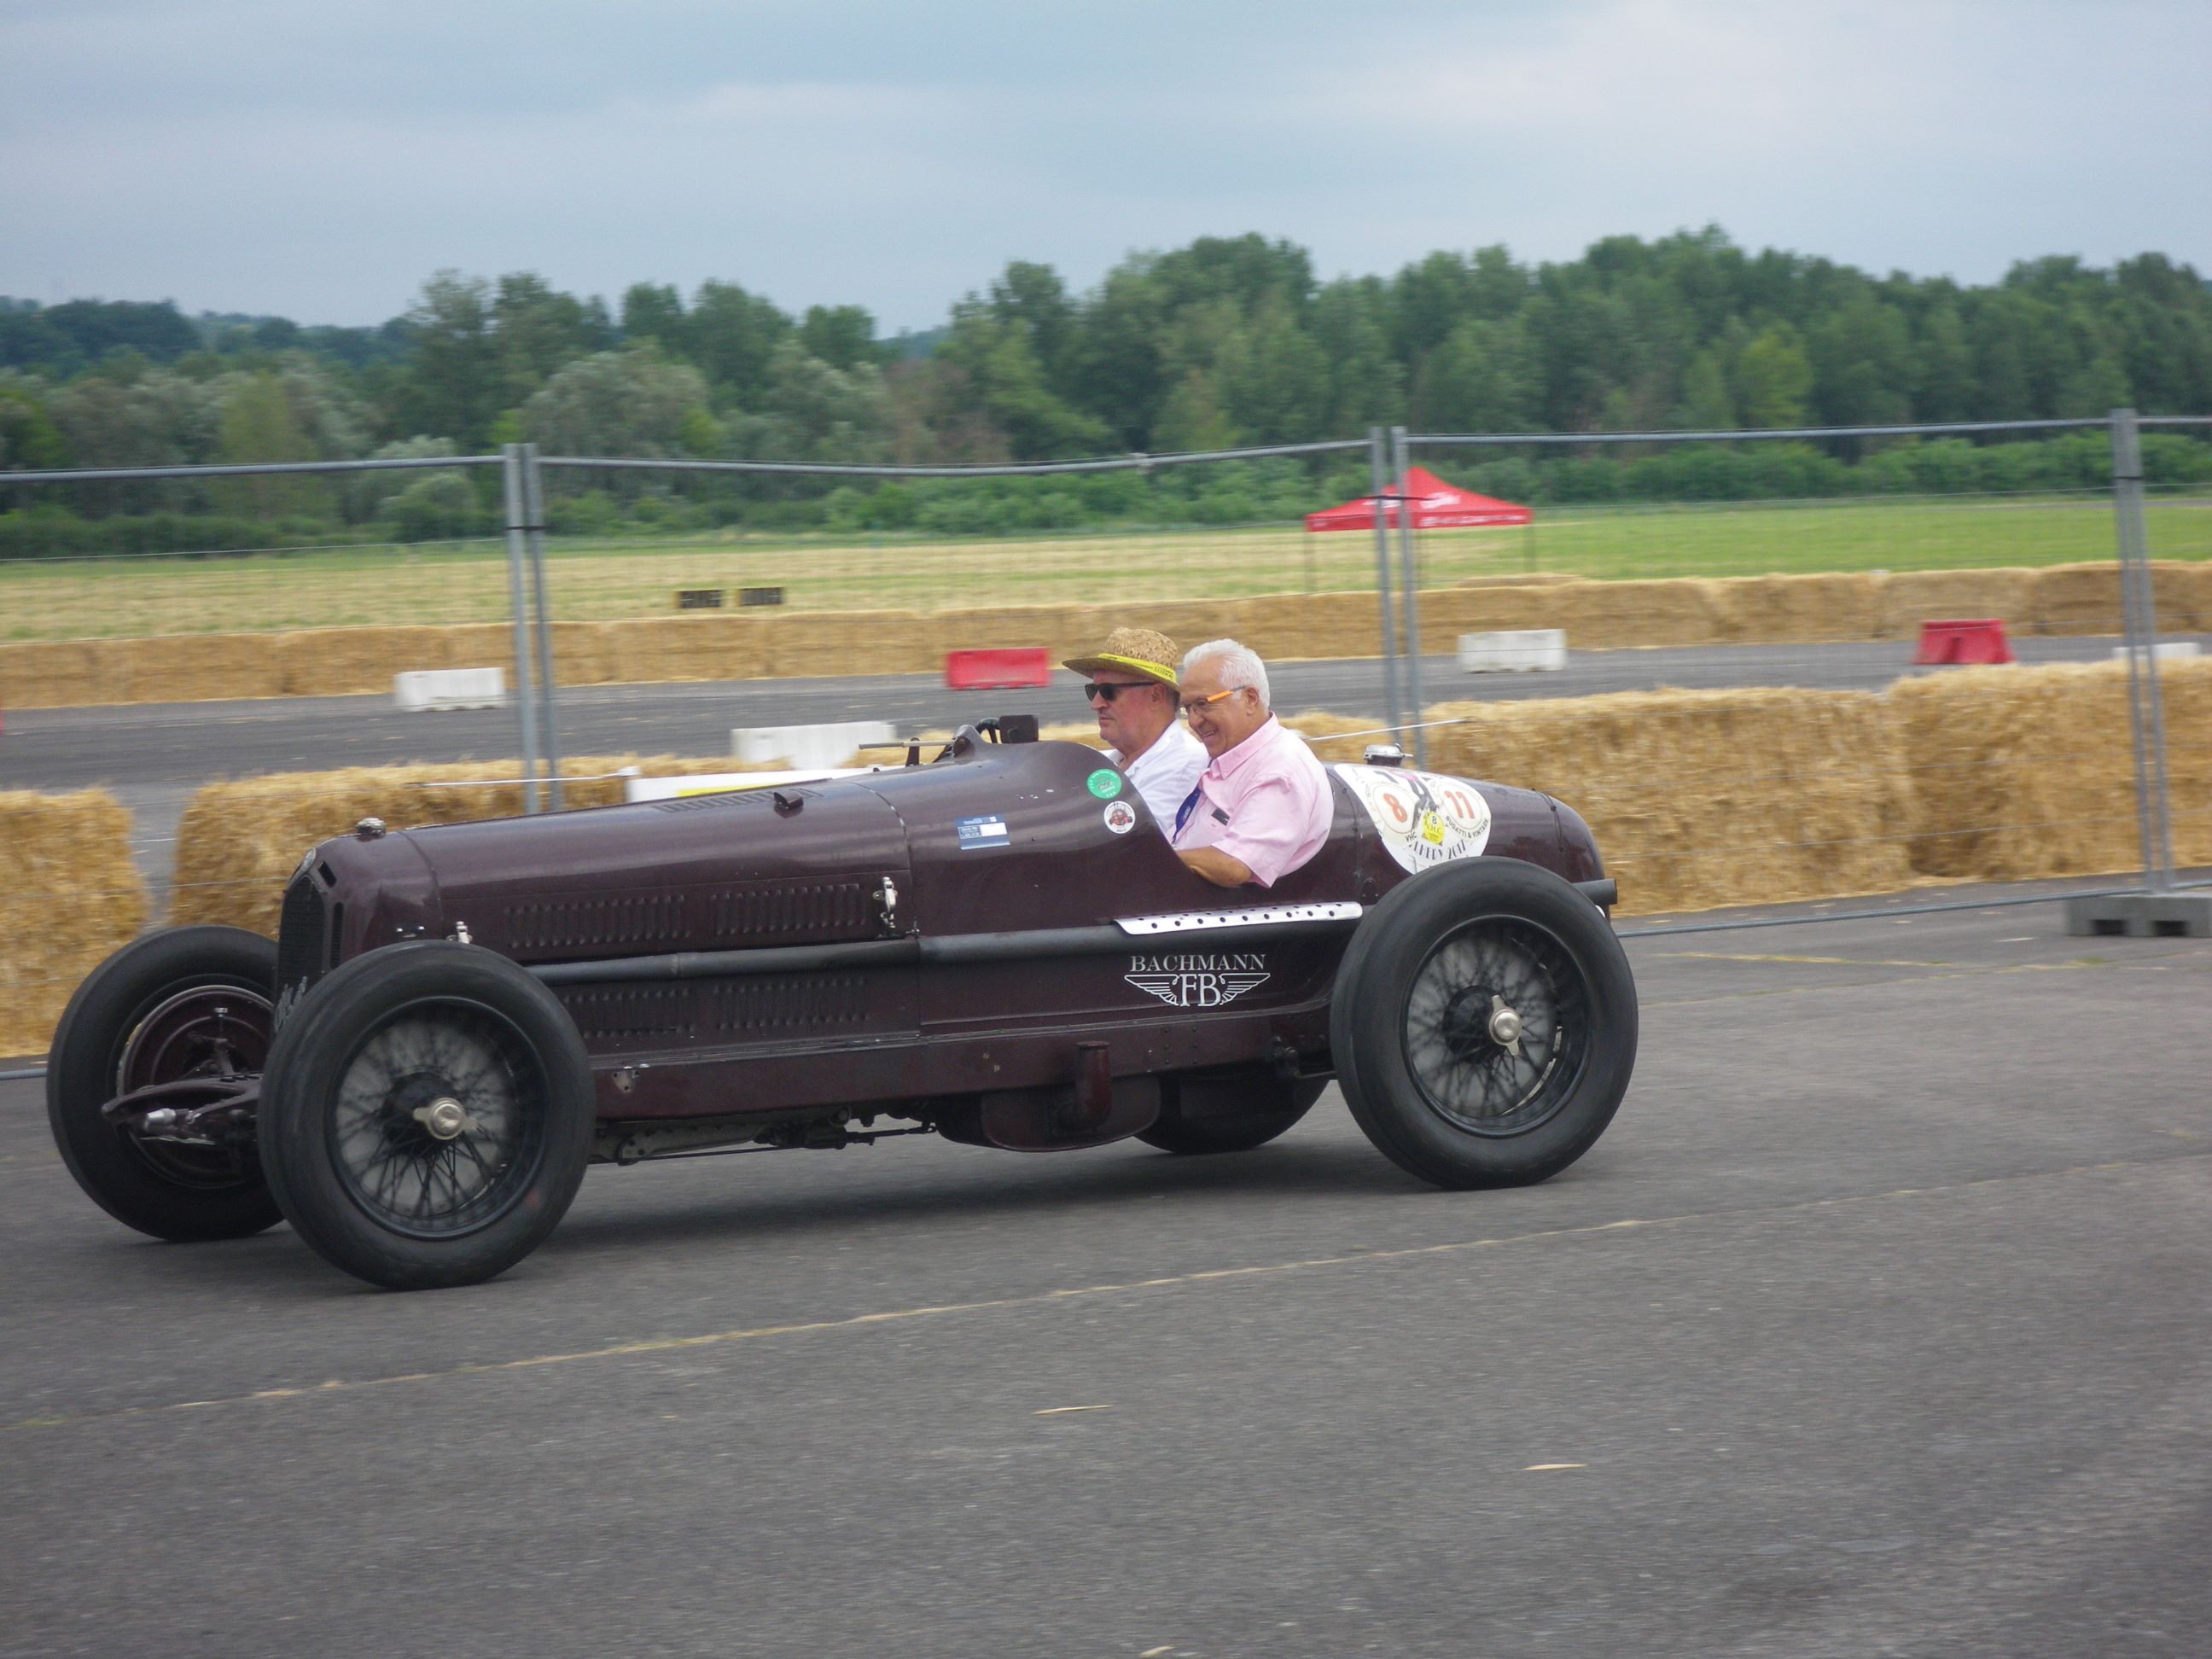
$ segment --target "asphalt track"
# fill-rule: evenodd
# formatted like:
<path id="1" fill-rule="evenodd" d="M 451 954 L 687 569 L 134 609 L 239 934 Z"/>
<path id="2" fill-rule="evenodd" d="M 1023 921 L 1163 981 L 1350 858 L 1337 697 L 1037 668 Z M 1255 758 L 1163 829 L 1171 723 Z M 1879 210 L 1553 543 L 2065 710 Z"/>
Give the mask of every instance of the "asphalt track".
<path id="1" fill-rule="evenodd" d="M 63 790 L 106 786 L 134 813 L 136 845 L 158 904 L 165 896 L 175 825 L 191 792 L 213 778 L 407 763 L 511 759 L 521 751 L 514 712 L 399 713 L 386 696 L 9 711 L 0 742 L 0 789 Z M 728 753 L 732 727 L 862 719 L 889 719 L 908 730 L 943 727 L 987 713 L 1030 711 L 1050 721 L 1085 718 L 1074 676 L 1059 672 L 1052 686 L 1029 691 L 950 692 L 933 676 L 896 676 L 675 684 L 566 689 L 557 694 L 562 753 Z M 1696 689 L 1768 684 L 1870 690 L 1912 672 L 1911 642 L 1575 652 L 1563 672 L 1463 675 L 1445 655 L 1424 659 L 1425 699 L 1557 697 L 1669 686 Z M 1380 659 L 1345 659 L 1276 664 L 1271 672 L 1277 707 L 1382 717 L 1385 704 Z M 2014 648 L 2026 662 L 2109 659 L 2110 639 L 2024 639 Z"/>
<path id="2" fill-rule="evenodd" d="M 1178 1160 L 1133 1145 L 1030 1159 L 929 1140 L 595 1172 L 549 1246 L 492 1285 L 418 1297 L 371 1292 L 325 1267 L 283 1229 L 231 1245 L 166 1247 L 124 1231 L 79 1196 L 48 1145 L 35 1084 L 0 1084 L 0 1655 L 2097 1655 L 2201 1651 L 2212 1613 L 2203 1540 L 2212 1534 L 2212 943 L 2067 939 L 2039 907 L 1632 941 L 1644 1008 L 1642 1061 L 1623 1116 L 1581 1164 L 1535 1189 L 1449 1195 L 1419 1186 L 1366 1146 L 1334 1096 L 1281 1142 L 1237 1158 Z"/>

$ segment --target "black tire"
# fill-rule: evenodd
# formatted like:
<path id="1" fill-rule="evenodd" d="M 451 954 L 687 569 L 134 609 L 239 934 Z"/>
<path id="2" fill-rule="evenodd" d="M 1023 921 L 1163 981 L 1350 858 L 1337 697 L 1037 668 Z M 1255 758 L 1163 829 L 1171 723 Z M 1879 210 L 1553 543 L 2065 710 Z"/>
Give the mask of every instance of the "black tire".
<path id="1" fill-rule="evenodd" d="M 1361 921 L 1338 971 L 1330 1017 L 1332 1059 L 1352 1115 L 1376 1146 L 1411 1174 L 1452 1189 L 1542 1182 L 1573 1163 L 1598 1139 L 1616 1112 L 1632 1073 L 1638 1031 L 1635 986 L 1626 955 L 1601 911 L 1550 871 L 1515 860 L 1488 858 L 1443 866 L 1403 881 Z M 1499 1011 L 1517 1014 L 1523 1030 L 1510 1046 L 1496 1036 Z"/>
<path id="2" fill-rule="evenodd" d="M 142 937 L 112 955 L 79 986 L 63 1015 L 50 1048 L 46 1084 L 50 1126 L 63 1160 L 82 1188 L 109 1215 L 143 1233 L 177 1243 L 249 1237 L 282 1219 L 252 1146 L 204 1147 L 147 1139 L 110 1125 L 100 1115 L 106 1102 L 137 1087 L 217 1071 L 213 1039 L 223 1043 L 235 1071 L 258 1071 L 269 1046 L 276 954 L 274 943 L 239 928 L 204 926 L 161 930 Z"/>
<path id="3" fill-rule="evenodd" d="M 1280 1136 L 1304 1117 L 1327 1087 L 1325 1078 L 1286 1081 L 1264 1079 L 1224 1080 L 1167 1079 L 1160 1116 L 1135 1137 L 1149 1146 L 1176 1154 L 1195 1155 L 1236 1152 L 1255 1149 Z"/>
<path id="4" fill-rule="evenodd" d="M 570 1205 L 585 1172 L 593 1127 L 593 1088 L 586 1054 L 572 1019 L 545 987 L 509 960 L 483 949 L 436 940 L 388 946 L 351 959 L 317 984 L 288 1017 L 270 1051 L 258 1122 L 262 1158 L 279 1203 L 297 1232 L 326 1261 L 372 1284 L 401 1291 L 477 1284 L 507 1269 L 543 1241 Z"/>

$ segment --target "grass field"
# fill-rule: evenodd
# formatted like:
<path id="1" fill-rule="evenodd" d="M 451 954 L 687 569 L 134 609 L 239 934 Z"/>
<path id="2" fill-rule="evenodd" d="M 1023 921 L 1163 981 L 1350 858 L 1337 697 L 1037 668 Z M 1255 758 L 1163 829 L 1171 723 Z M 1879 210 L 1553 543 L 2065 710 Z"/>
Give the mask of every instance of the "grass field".
<path id="1" fill-rule="evenodd" d="M 548 561 L 556 617 L 599 620 L 671 614 L 680 587 L 781 586 L 792 608 L 941 611 L 1006 605 L 1182 599 L 1261 592 L 1371 589 L 1375 580 L 1373 537 L 1284 526 L 979 540 L 696 538 L 617 544 L 553 542 Z M 2116 532 L 2109 497 L 2097 495 L 1561 510 L 1524 529 L 1425 532 L 1416 537 L 1423 586 L 1540 571 L 1613 579 L 2045 565 L 2112 558 Z M 504 621 L 510 614 L 504 544 L 491 542 L 205 558 L 154 557 L 0 563 L 0 639 L 58 639 L 394 623 Z M 2212 559 L 2212 497 L 2198 495 L 2154 499 L 2148 511 L 2150 551 L 2160 559 Z"/>

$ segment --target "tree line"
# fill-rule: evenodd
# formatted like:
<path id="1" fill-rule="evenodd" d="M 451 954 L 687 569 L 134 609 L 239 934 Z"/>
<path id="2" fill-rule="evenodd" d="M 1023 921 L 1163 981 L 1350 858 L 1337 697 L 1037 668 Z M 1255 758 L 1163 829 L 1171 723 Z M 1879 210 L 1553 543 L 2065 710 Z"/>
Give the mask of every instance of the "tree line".
<path id="1" fill-rule="evenodd" d="M 303 327 L 285 319 L 181 314 L 172 304 L 0 301 L 0 470 L 479 453 L 515 439 L 560 453 L 924 465 L 1199 450 L 1358 435 L 1376 422 L 1435 433 L 1702 429 L 2090 416 L 2129 403 L 2148 413 L 2212 413 L 2212 288 L 2190 266 L 2150 252 L 2102 270 L 2063 256 L 2022 262 L 1990 285 L 1866 272 L 1816 257 L 1741 249 L 1715 228 L 1656 240 L 1605 238 L 1572 262 L 1521 264 L 1502 246 L 1433 253 L 1389 275 L 1318 279 L 1305 249 L 1253 234 L 1130 255 L 1083 293 L 1046 264 L 1014 261 L 926 336 L 884 338 L 862 307 L 817 304 L 795 314 L 734 283 L 633 285 L 615 302 L 562 292 L 532 274 L 433 276 L 407 313 L 376 328 Z M 278 482 L 180 500 L 179 491 L 108 491 L 84 510 L 126 514 L 178 504 L 440 532 L 482 501 L 458 475 L 391 474 L 372 487 Z M 731 515 L 794 522 L 925 520 L 930 495 L 760 486 L 726 493 Z M 1522 495 L 1613 495 L 1631 487 L 1636 458 L 1563 457 L 1519 459 Z M 1680 495 L 1771 491 L 1790 468 L 1740 459 L 1644 469 L 1644 488 Z M 1060 487 L 1061 513 L 1087 518 L 1178 504 Z M 1983 487 L 1992 481 L 1957 459 L 1857 486 Z M 1228 490 L 1273 510 L 1279 471 L 1231 475 Z M 604 495 L 605 511 L 635 517 L 635 485 Z M 971 502 L 1024 498 L 1020 489 L 946 493 Z M 1813 469 L 1816 494 L 1854 486 Z"/>

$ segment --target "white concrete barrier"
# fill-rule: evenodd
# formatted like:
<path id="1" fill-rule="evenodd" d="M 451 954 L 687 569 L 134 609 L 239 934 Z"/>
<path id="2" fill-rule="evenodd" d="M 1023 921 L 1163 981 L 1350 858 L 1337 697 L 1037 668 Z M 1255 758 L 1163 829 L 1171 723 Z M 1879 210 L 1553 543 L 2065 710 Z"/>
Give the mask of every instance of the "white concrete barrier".
<path id="1" fill-rule="evenodd" d="M 1563 670 L 1566 665 L 1566 641 L 1564 629 L 1527 629 L 1468 634 L 1458 636 L 1458 668 L 1467 672 L 1552 671 Z"/>
<path id="2" fill-rule="evenodd" d="M 2157 641 L 2151 648 L 2151 661 L 2187 660 L 2197 659 L 2200 654 L 2199 644 L 2194 641 Z M 2112 648 L 2112 660 L 2125 661 L 2131 647 L 2123 646 Z M 2142 647 L 2134 647 L 2138 665 L 2143 661 Z"/>
<path id="3" fill-rule="evenodd" d="M 624 777 L 625 803 L 677 799 L 696 796 L 763 789 L 860 775 L 888 769 L 872 766 L 861 768 L 830 768 L 666 777 L 650 777 L 633 775 Z"/>
<path id="4" fill-rule="evenodd" d="M 792 767 L 803 769 L 832 768 L 848 759 L 864 745 L 896 743 L 896 726 L 890 721 L 848 721 L 756 728 L 734 728 L 732 732 L 732 751 L 739 762 L 757 765 L 782 760 Z"/>
<path id="5" fill-rule="evenodd" d="M 502 707 L 507 702 L 502 668 L 495 667 L 404 672 L 394 676 L 394 702 L 401 710 L 479 708 Z"/>

